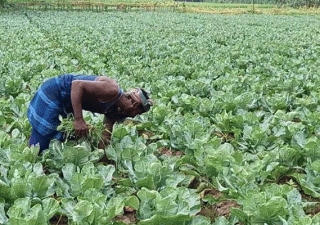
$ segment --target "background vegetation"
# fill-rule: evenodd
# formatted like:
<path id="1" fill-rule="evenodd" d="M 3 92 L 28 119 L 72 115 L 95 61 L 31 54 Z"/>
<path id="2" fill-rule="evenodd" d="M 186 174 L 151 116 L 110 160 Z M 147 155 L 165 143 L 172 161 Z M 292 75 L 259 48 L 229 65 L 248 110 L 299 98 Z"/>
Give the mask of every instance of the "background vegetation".
<path id="1" fill-rule="evenodd" d="M 247 15 L 221 15 L 189 13 L 132 11 L 110 11 L 40 10 L 19 9 L 2 11 L 0 17 L 0 223 L 11 225 L 22 224 L 73 224 L 123 224 L 125 220 L 137 224 L 211 225 L 258 224 L 276 225 L 281 224 L 320 225 L 320 108 L 319 104 L 320 70 L 320 46 L 317 37 L 320 31 L 319 16 Z M 143 87 L 150 92 L 155 104 L 149 112 L 115 127 L 110 145 L 105 149 L 98 149 L 94 143 L 70 141 L 63 143 L 54 140 L 49 149 L 40 154 L 38 147 L 27 147 L 31 129 L 26 114 L 28 105 L 36 90 L 46 79 L 66 73 L 104 75 L 115 78 L 123 89 Z M 95 124 L 102 121 L 101 115 L 84 114 L 88 123 Z M 109 160 L 100 161 L 105 152 Z"/>
<path id="2" fill-rule="evenodd" d="M 124 11 L 140 9 L 144 9 L 150 11 L 174 11 L 181 12 L 202 13 L 225 14 L 245 14 L 249 13 L 268 14 L 285 14 L 290 15 L 313 14 L 320 14 L 319 5 L 319 0 L 218 0 L 184 1 L 162 0 L 124 0 L 120 1 L 112 0 L 86 0 L 82 1 L 68 0 L 44 0 L 40 1 L 22 0 L 0 0 L 0 5 L 5 6 L 21 7 L 25 8 L 26 7 L 34 9 L 83 10 L 97 10 L 101 11 L 120 10 Z"/>
<path id="3" fill-rule="evenodd" d="M 176 1 L 185 2 L 196 2 L 215 3 L 226 3 L 231 4 L 229 3 L 236 4 L 262 4 L 275 5 L 283 7 L 287 6 L 292 7 L 319 7 L 320 3 L 320 1 L 318 0 L 178 0 Z"/>

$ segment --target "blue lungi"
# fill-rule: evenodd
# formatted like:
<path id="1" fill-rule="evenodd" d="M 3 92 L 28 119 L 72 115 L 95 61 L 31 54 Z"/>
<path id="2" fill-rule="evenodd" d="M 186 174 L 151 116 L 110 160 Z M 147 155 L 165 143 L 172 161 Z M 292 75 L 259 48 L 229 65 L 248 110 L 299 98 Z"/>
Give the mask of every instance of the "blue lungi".
<path id="1" fill-rule="evenodd" d="M 44 82 L 37 91 L 32 99 L 28 108 L 27 115 L 32 127 L 32 134 L 30 139 L 29 144 L 32 145 L 40 144 L 40 151 L 48 148 L 51 139 L 63 140 L 63 133 L 56 130 L 60 123 L 59 115 L 66 119 L 67 114 L 73 112 L 69 109 L 72 109 L 71 104 L 71 85 L 73 80 L 95 80 L 98 76 L 87 76 L 67 74 L 56 77 L 50 79 Z"/>

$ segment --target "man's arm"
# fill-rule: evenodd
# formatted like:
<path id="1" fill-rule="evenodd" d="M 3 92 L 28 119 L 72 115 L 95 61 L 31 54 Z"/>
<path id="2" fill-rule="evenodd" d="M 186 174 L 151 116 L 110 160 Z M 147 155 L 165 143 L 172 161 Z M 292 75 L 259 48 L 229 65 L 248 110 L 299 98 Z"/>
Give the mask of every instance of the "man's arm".
<path id="1" fill-rule="evenodd" d="M 101 149 L 103 149 L 107 147 L 109 144 L 111 139 L 114 123 L 115 125 L 115 120 L 108 119 L 105 115 L 103 123 L 105 127 L 105 129 L 103 133 L 103 140 L 101 141 L 100 142 L 98 147 Z"/>
<path id="2" fill-rule="evenodd" d="M 78 135 L 81 137 L 86 135 L 88 131 L 87 125 L 83 118 L 82 109 L 82 104 L 85 95 L 87 99 L 96 98 L 104 102 L 106 101 L 110 101 L 117 97 L 118 93 L 118 87 L 117 83 L 113 80 L 109 78 L 105 77 L 99 77 L 96 81 L 76 80 L 72 81 L 71 92 L 71 100 L 74 113 L 75 120 L 74 124 L 77 136 Z"/>

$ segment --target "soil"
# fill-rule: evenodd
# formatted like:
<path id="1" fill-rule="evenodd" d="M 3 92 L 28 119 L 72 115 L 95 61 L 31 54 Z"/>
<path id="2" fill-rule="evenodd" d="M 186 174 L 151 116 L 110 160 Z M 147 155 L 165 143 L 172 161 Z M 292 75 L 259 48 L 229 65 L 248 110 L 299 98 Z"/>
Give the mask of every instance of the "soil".
<path id="1" fill-rule="evenodd" d="M 196 178 L 194 178 L 190 183 L 188 186 L 189 187 L 187 188 L 196 189 L 199 187 L 200 183 L 198 179 Z"/>
<path id="2" fill-rule="evenodd" d="M 197 215 L 205 216 L 206 217 L 213 221 L 216 217 L 218 217 L 215 211 L 214 206 L 210 205 L 206 205 L 208 206 L 203 207 L 199 213 Z"/>
<path id="3" fill-rule="evenodd" d="M 234 200 L 223 200 L 213 205 L 205 203 L 203 203 L 203 206 L 201 210 L 198 214 L 209 218 L 213 221 L 216 218 L 220 216 L 229 217 L 231 214 L 231 209 L 234 208 L 240 208 L 241 206 Z M 200 195 L 201 199 L 202 198 L 208 195 L 212 195 L 215 199 L 223 198 L 223 193 L 216 189 L 211 188 L 209 189 L 205 189 Z"/>
<path id="4" fill-rule="evenodd" d="M 44 174 L 49 175 L 50 173 L 50 172 L 45 164 L 43 167 L 43 170 Z"/>
<path id="5" fill-rule="evenodd" d="M 213 132 L 213 134 L 221 138 L 222 138 L 222 142 L 224 143 L 225 142 L 230 142 L 235 139 L 235 137 L 234 133 L 228 132 L 220 132 L 217 131 Z"/>
<path id="6" fill-rule="evenodd" d="M 149 139 L 153 136 L 155 135 L 153 133 L 149 131 L 141 130 L 142 131 L 138 131 L 138 134 L 144 138 L 147 139 Z"/>
<path id="7" fill-rule="evenodd" d="M 204 190 L 201 194 L 202 196 L 200 197 L 205 197 L 205 196 L 210 194 L 211 195 L 215 198 L 217 199 L 221 197 L 222 195 L 223 197 L 223 193 L 219 191 L 216 189 L 208 189 Z"/>
<path id="8" fill-rule="evenodd" d="M 277 183 L 280 185 L 284 185 L 289 183 L 287 182 L 291 182 L 289 181 L 294 179 L 293 178 L 289 176 L 282 176 L 278 179 Z"/>
<path id="9" fill-rule="evenodd" d="M 68 225 L 68 219 L 66 215 L 54 215 L 49 221 L 50 224 L 55 225 Z"/>
<path id="10" fill-rule="evenodd" d="M 319 213 L 320 213 L 320 203 L 319 201 L 316 205 L 305 208 L 304 210 L 307 215 L 315 216 L 316 215 Z"/>
<path id="11" fill-rule="evenodd" d="M 104 156 L 98 161 L 103 163 L 106 164 L 110 164 L 114 165 L 117 163 L 115 161 L 111 160 L 109 160 L 107 156 L 105 155 L 107 154 L 102 155 Z"/>
<path id="12" fill-rule="evenodd" d="M 126 119 L 123 123 L 125 125 L 136 125 L 141 123 L 130 119 Z"/>
<path id="13" fill-rule="evenodd" d="M 302 197 L 302 199 L 308 202 L 312 202 L 316 203 L 315 205 L 306 207 L 305 206 L 304 210 L 307 215 L 314 216 L 318 214 L 319 212 L 320 214 L 320 200 L 319 198 L 315 198 L 302 192 L 301 190 L 300 193 Z"/>
<path id="14" fill-rule="evenodd" d="M 220 202 L 215 205 L 217 215 L 220 216 L 222 216 L 229 217 L 231 213 L 231 208 L 240 208 L 240 206 L 236 201 L 232 200 L 228 200 Z"/>
<path id="15" fill-rule="evenodd" d="M 161 155 L 172 156 L 176 156 L 180 157 L 184 155 L 184 152 L 180 151 L 174 151 L 169 148 L 165 147 L 162 147 L 158 149 L 158 153 Z"/>
<path id="16" fill-rule="evenodd" d="M 297 117 L 296 117 L 292 119 L 292 122 L 296 122 L 297 123 L 301 122 L 301 119 Z"/>
<path id="17" fill-rule="evenodd" d="M 231 214 L 231 209 L 234 208 L 240 208 L 240 206 L 236 201 L 232 200 L 224 200 L 226 201 L 222 201 L 214 205 L 205 205 L 198 214 L 209 218 L 213 221 L 216 218 L 220 216 L 229 217 Z"/>
<path id="18" fill-rule="evenodd" d="M 124 214 L 122 215 L 117 216 L 113 219 L 116 221 L 120 221 L 126 224 L 135 224 L 135 223 L 137 220 L 135 215 L 136 211 L 137 210 L 130 208 L 132 207 L 125 206 L 124 209 Z"/>

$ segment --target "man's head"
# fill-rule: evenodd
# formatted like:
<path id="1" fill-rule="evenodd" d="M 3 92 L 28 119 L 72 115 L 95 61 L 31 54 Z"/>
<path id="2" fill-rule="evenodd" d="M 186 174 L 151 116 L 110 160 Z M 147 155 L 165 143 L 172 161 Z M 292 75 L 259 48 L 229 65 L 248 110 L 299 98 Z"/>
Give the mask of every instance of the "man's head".
<path id="1" fill-rule="evenodd" d="M 122 112 L 128 116 L 130 117 L 134 117 L 139 114 L 149 111 L 150 108 L 153 104 L 146 91 L 142 89 L 138 88 L 125 93 L 124 93 L 122 97 L 119 102 L 120 107 Z"/>

